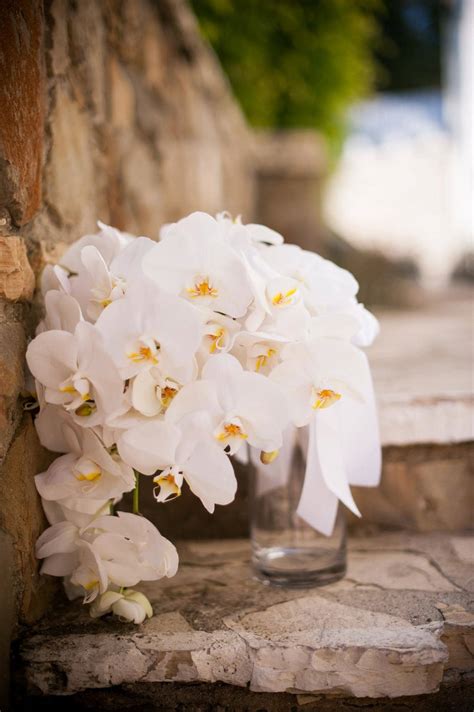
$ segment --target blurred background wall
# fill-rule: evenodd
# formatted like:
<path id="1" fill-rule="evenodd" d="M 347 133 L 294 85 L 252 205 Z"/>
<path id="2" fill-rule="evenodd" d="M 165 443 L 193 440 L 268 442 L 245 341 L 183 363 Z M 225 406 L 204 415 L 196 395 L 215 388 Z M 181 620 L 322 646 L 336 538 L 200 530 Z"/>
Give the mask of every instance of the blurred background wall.
<path id="1" fill-rule="evenodd" d="M 313 246 L 354 270 L 365 286 L 363 296 L 368 302 L 396 306 L 416 302 L 414 284 L 437 290 L 445 288 L 453 276 L 468 278 L 472 272 L 473 216 L 473 98 L 474 36 L 473 3 L 467 0 L 323 0 L 313 1 L 191 0 L 203 32 L 216 50 L 251 126 L 280 130 L 273 140 L 273 162 L 278 163 L 283 129 L 315 129 L 328 148 L 329 164 L 320 157 L 318 174 L 327 173 L 328 181 L 313 181 L 312 210 L 318 205 L 320 225 L 313 228 Z M 268 205 L 256 212 L 269 223 L 284 229 L 291 240 L 301 239 L 301 231 L 280 216 L 285 209 L 294 212 L 294 194 L 288 186 L 286 206 L 280 198 L 274 208 Z M 308 166 L 314 158 L 302 140 L 299 150 L 294 143 L 294 161 L 285 161 L 290 174 L 294 163 Z M 311 210 L 300 203 L 300 219 Z M 268 195 L 268 179 L 264 178 L 263 191 Z"/>

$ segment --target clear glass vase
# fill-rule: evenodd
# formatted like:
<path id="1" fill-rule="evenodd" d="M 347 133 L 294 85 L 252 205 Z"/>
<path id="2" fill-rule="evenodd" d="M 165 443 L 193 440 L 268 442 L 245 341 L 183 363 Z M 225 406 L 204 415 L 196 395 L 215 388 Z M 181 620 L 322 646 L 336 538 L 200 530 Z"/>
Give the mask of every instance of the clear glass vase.
<path id="1" fill-rule="evenodd" d="M 258 576 L 264 582 L 287 587 L 311 587 L 324 585 L 338 580 L 344 576 L 346 571 L 346 525 L 343 507 L 339 505 L 333 531 L 329 537 L 319 533 L 296 514 L 303 485 L 306 467 L 308 440 L 307 428 L 300 428 L 297 437 L 293 435 L 290 442 L 286 441 L 280 453 L 281 461 L 266 465 L 256 461 L 251 464 L 250 502 L 252 561 Z"/>

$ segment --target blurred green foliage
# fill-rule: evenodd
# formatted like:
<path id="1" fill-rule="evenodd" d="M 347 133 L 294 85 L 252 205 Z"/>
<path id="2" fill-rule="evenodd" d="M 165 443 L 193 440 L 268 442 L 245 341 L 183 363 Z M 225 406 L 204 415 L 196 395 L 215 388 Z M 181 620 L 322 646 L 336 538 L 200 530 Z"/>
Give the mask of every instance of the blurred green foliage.
<path id="1" fill-rule="evenodd" d="M 377 41 L 379 0 L 191 0 L 203 33 L 215 50 L 250 123 L 258 127 L 309 127 L 318 129 L 325 134 L 333 146 L 337 146 L 343 134 L 346 107 L 353 101 L 368 93 L 374 84 L 376 71 L 374 52 Z"/>
<path id="2" fill-rule="evenodd" d="M 385 91 L 399 91 L 416 90 L 420 88 L 439 88 L 441 83 L 442 34 L 450 13 L 455 9 L 455 3 L 441 2 L 437 0 L 382 0 L 383 4 L 380 20 L 381 41 L 376 44 L 376 58 L 378 65 L 378 89 Z"/>

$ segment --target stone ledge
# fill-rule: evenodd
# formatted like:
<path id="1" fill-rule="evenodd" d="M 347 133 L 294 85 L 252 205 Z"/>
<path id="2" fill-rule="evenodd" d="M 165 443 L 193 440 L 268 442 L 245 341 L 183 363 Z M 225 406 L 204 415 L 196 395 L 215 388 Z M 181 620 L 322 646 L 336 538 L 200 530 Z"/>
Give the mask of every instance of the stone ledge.
<path id="1" fill-rule="evenodd" d="M 450 444 L 474 440 L 474 407 L 472 362 L 473 350 L 472 292 L 459 294 L 449 293 L 417 310 L 393 312 L 387 311 L 378 313 L 382 332 L 368 351 L 379 407 L 381 437 L 383 445 L 409 446 L 415 444 Z"/>
<path id="2" fill-rule="evenodd" d="M 384 447 L 382 479 L 378 488 L 352 487 L 354 498 L 362 514 L 362 519 L 349 515 L 350 525 L 361 531 L 364 527 L 375 525 L 382 528 L 394 528 L 421 531 L 452 531 L 471 528 L 473 522 L 474 500 L 473 474 L 474 442 L 453 444 L 393 446 Z"/>
<path id="3" fill-rule="evenodd" d="M 351 540 L 348 574 L 345 580 L 324 588 L 300 591 L 265 587 L 254 578 L 248 564 L 249 547 L 246 541 L 189 542 L 180 546 L 181 568 L 175 579 L 141 586 L 154 605 L 155 617 L 137 628 L 109 620 L 92 621 L 80 604 L 60 603 L 49 616 L 27 632 L 19 644 L 19 664 L 30 694 L 56 696 L 124 684 L 172 682 L 181 683 L 225 683 L 257 691 L 381 698 L 432 693 L 444 681 L 452 684 L 473 670 L 474 633 L 472 556 L 474 537 L 463 534 L 389 534 Z"/>
<path id="4" fill-rule="evenodd" d="M 422 444 L 448 444 L 474 441 L 474 396 L 468 392 L 443 396 L 410 396 L 394 398 L 381 395 L 378 400 L 380 428 L 382 444 L 404 446 Z"/>

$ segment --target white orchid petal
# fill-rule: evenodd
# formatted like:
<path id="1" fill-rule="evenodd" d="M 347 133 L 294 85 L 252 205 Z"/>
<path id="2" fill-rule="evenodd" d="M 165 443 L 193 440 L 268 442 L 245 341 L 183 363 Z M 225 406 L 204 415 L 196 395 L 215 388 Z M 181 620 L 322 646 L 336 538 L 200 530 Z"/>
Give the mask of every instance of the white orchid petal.
<path id="1" fill-rule="evenodd" d="M 46 293 L 45 298 L 45 304 L 46 318 L 42 323 L 42 331 L 57 330 L 66 331 L 70 333 L 74 333 L 76 326 L 82 319 L 82 315 L 80 307 L 77 301 L 70 295 L 60 291 L 53 290 Z"/>
<path id="2" fill-rule="evenodd" d="M 167 376 L 179 378 L 183 376 L 191 378 L 195 369 L 194 356 L 201 342 L 202 326 L 197 310 L 184 300 L 169 294 L 159 289 L 151 282 L 145 279 L 142 283 L 133 285 L 127 291 L 125 297 L 112 303 L 108 308 L 104 310 L 95 325 L 97 329 L 103 336 L 108 349 L 123 378 L 130 378 L 141 371 L 156 365 L 167 368 Z"/>
<path id="3" fill-rule="evenodd" d="M 67 331 L 52 330 L 40 334 L 29 344 L 26 355 L 27 363 L 32 374 L 44 385 L 51 388 L 57 388 L 59 383 L 67 379 L 77 368 L 77 343 L 73 335 Z"/>
<path id="4" fill-rule="evenodd" d="M 117 447 L 121 457 L 127 464 L 143 474 L 149 475 L 153 474 L 159 469 L 163 469 L 173 462 L 176 449 L 180 436 L 180 431 L 170 423 L 159 421 L 154 421 L 131 429 L 122 433 L 117 440 Z"/>
<path id="5" fill-rule="evenodd" d="M 283 243 L 284 239 L 281 234 L 272 229 L 260 224 L 255 224 L 247 223 L 245 226 L 246 231 L 250 234 L 252 240 L 259 242 L 275 245 L 279 245 Z"/>
<path id="6" fill-rule="evenodd" d="M 132 404 L 135 409 L 146 416 L 151 417 L 156 415 L 161 412 L 162 408 L 161 398 L 161 390 L 158 385 L 150 370 L 146 370 L 137 374 L 133 381 L 131 389 L 132 393 Z M 160 392 L 160 397 L 157 393 L 158 389 Z"/>
<path id="7" fill-rule="evenodd" d="M 123 597 L 113 605 L 113 613 L 123 621 L 134 622 L 132 623 L 138 624 L 142 623 L 146 617 L 146 612 L 140 604 L 128 598 Z"/>
<path id="8" fill-rule="evenodd" d="M 77 552 L 71 552 L 69 553 L 58 553 L 49 555 L 43 562 L 40 569 L 41 573 L 59 577 L 71 575 L 77 565 L 78 558 L 77 556 Z"/>
<path id="9" fill-rule="evenodd" d="M 150 618 L 153 614 L 153 609 L 147 597 L 142 593 L 137 591 L 131 590 L 127 590 L 125 594 L 128 601 L 132 601 L 136 603 L 145 611 L 146 617 Z"/>
<path id="10" fill-rule="evenodd" d="M 94 397 L 99 413 L 109 417 L 121 410 L 123 397 L 123 382 L 112 358 L 105 352 L 105 345 L 101 334 L 90 324 L 86 322 L 80 322 L 77 327 L 75 332 L 78 345 L 78 360 L 81 371 L 94 386 Z M 93 424 L 91 419 L 88 424 Z"/>
<path id="11" fill-rule="evenodd" d="M 66 269 L 79 274 L 83 266 L 81 256 L 83 248 L 89 245 L 93 245 L 98 249 L 108 267 L 111 262 L 130 241 L 130 236 L 100 222 L 98 223 L 101 232 L 83 236 L 72 245 L 66 252 L 61 259 L 61 263 Z"/>
<path id="12" fill-rule="evenodd" d="M 184 386 L 175 397 L 168 408 L 165 417 L 166 421 L 170 423 L 177 423 L 185 416 L 202 410 L 208 412 L 211 418 L 218 418 L 221 413 L 221 408 L 218 401 L 215 387 L 213 383 L 203 380 L 195 381 Z"/>
<path id="13" fill-rule="evenodd" d="M 214 219 L 203 213 L 195 213 L 167 229 L 167 237 L 145 256 L 143 263 L 143 269 L 146 275 L 157 283 L 159 287 L 172 294 L 183 296 L 201 305 L 210 306 L 215 310 L 233 317 L 240 317 L 244 315 L 252 299 L 252 291 L 244 263 L 237 253 L 219 237 L 219 225 Z M 207 287 L 200 290 L 199 285 L 207 283 Z"/>
<path id="14" fill-rule="evenodd" d="M 60 522 L 48 528 L 41 534 L 36 543 L 36 554 L 37 558 L 44 558 L 57 553 L 72 553 L 76 551 L 78 543 L 78 528 L 69 522 Z"/>
<path id="15" fill-rule="evenodd" d="M 88 272 L 94 287 L 99 287 L 110 292 L 112 285 L 110 273 L 104 259 L 98 249 L 92 245 L 88 245 L 83 248 L 81 252 L 81 261 Z"/>
<path id="16" fill-rule="evenodd" d="M 68 452 L 69 445 L 64 435 L 64 425 L 67 423 L 75 424 L 69 413 L 61 407 L 49 404 L 45 404 L 36 418 L 35 423 L 36 428 L 41 444 L 46 448 L 54 452 Z"/>
<path id="17" fill-rule="evenodd" d="M 197 444 L 190 457 L 183 466 L 185 478 L 192 492 L 199 497 L 207 510 L 212 513 L 216 504 L 225 505 L 233 501 L 236 493 L 237 483 L 231 462 L 227 456 L 220 448 L 210 441 L 205 441 Z"/>
<path id="18" fill-rule="evenodd" d="M 140 568 L 135 561 L 132 560 L 129 564 L 118 561 L 105 561 L 105 567 L 109 580 L 118 586 L 123 587 L 136 585 L 140 580 L 142 578 Z"/>
<path id="19" fill-rule="evenodd" d="M 110 265 L 110 270 L 112 274 L 123 277 L 130 283 L 137 279 L 143 279 L 144 275 L 142 267 L 143 259 L 148 252 L 155 247 L 156 242 L 146 237 L 137 237 L 128 244 L 112 261 Z"/>
<path id="20" fill-rule="evenodd" d="M 90 617 L 96 618 L 104 615 L 110 612 L 114 604 L 124 596 L 117 592 L 111 591 L 107 591 L 94 600 L 89 609 Z"/>

